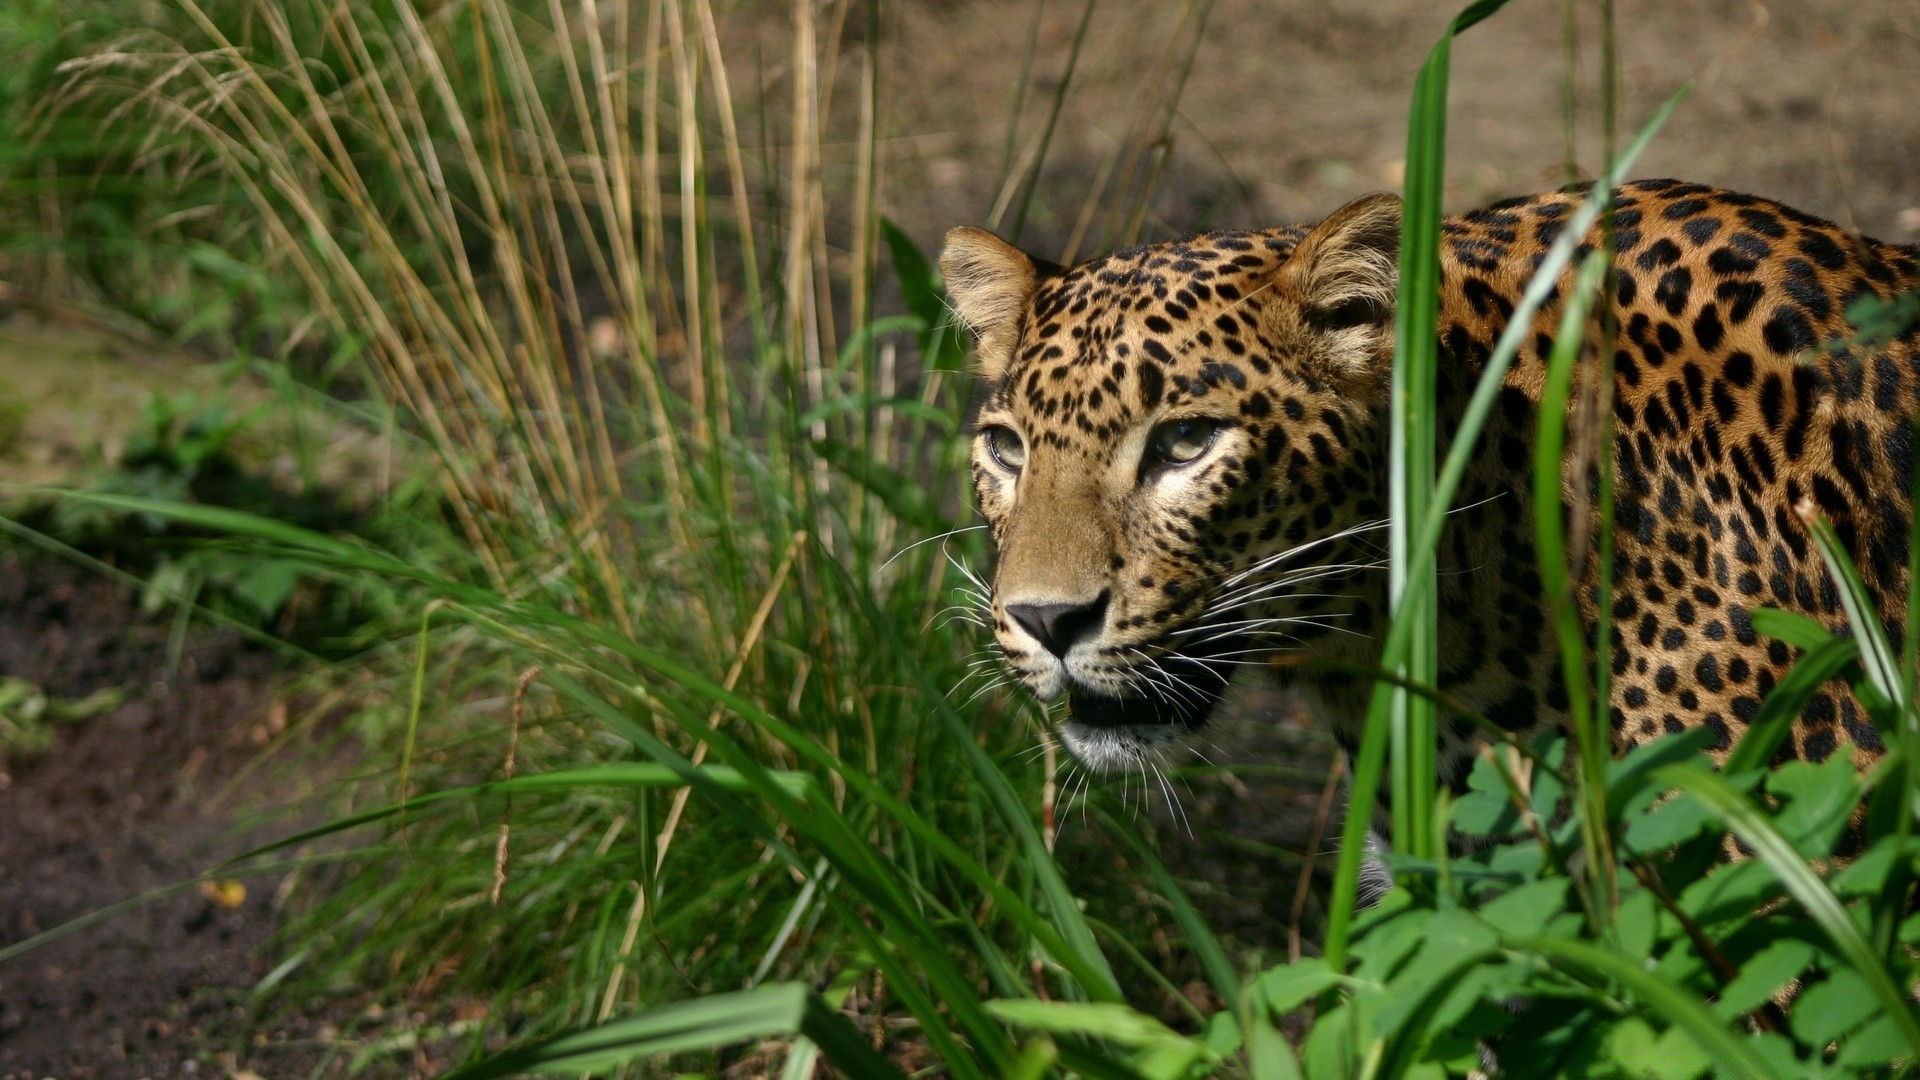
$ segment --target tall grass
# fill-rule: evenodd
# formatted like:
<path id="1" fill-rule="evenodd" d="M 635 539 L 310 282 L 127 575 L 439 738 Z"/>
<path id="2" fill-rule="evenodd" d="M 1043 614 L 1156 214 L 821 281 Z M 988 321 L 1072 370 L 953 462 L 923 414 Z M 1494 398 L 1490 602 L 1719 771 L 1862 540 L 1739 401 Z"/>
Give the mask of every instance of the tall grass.
<path id="1" fill-rule="evenodd" d="M 706 0 L 638 6 L 478 3 L 374 9 L 332 0 L 178 0 L 168 20 L 66 63 L 48 115 L 99 114 L 142 134 L 136 164 L 179 185 L 217 176 L 254 259 L 290 284 L 311 313 L 310 333 L 362 359 L 367 382 L 436 461 L 447 519 L 467 557 L 430 565 L 229 513 L 100 498 L 247 535 L 263 550 L 349 578 L 372 575 L 411 586 L 422 604 L 417 631 L 371 663 L 399 673 L 364 710 L 401 763 L 394 782 L 364 784 L 337 825 L 275 845 L 297 853 L 348 827 L 362 830 L 353 869 L 302 880 L 295 892 L 317 897 L 262 989 L 342 986 L 374 976 L 419 996 L 481 998 L 499 1031 L 528 1037 L 604 1023 L 699 992 L 799 981 L 827 989 L 794 1014 L 775 990 L 734 1000 L 792 1028 L 794 1062 L 905 1040 L 960 1075 L 1003 1076 L 1025 1052 L 1070 1061 L 1107 1057 L 1086 1037 L 1016 1039 L 984 999 L 1039 997 L 1120 1005 L 1122 984 L 1166 984 L 1133 941 L 1104 947 L 1037 826 L 1045 781 L 1020 713 L 970 682 L 971 632 L 952 592 L 984 556 L 978 534 L 954 527 L 963 450 L 954 340 L 925 258 L 879 214 L 884 183 L 884 64 L 871 23 L 862 49 L 844 48 L 850 20 L 878 18 L 879 8 L 795 3 L 783 85 L 740 94 L 722 20 Z M 910 313 L 874 317 L 882 249 Z M 638 1052 L 665 1048 L 652 1021 L 616 1027 Z M 561 1038 L 537 1053 L 574 1054 L 585 1042 Z"/>
<path id="2" fill-rule="evenodd" d="M 341 819 L 248 856 L 295 859 L 352 834 L 347 871 L 311 870 L 311 903 L 261 990 L 382 980 L 423 998 L 474 997 L 490 1005 L 463 1077 L 612 1069 L 656 1055 L 705 1066 L 704 1048 L 774 1038 L 785 1075 L 806 1076 L 822 1058 L 855 1075 L 889 1075 L 923 1064 L 956 1076 L 1437 1076 L 1478 1068 L 1483 1038 L 1519 1067 L 1580 1076 L 1602 1057 L 1665 1075 L 1785 1075 L 1808 1068 L 1890 1070 L 1920 1051 L 1904 949 L 1915 770 L 1903 745 L 1863 781 L 1830 769 L 1761 775 L 1784 724 L 1828 677 L 1851 677 L 1891 741 L 1914 727 L 1911 634 L 1897 662 L 1837 544 L 1820 533 L 1855 633 L 1755 618 L 1808 652 L 1722 770 L 1699 765 L 1699 738 L 1681 735 L 1616 763 L 1605 750 L 1606 683 L 1578 614 L 1556 491 L 1569 438 L 1564 420 L 1607 255 L 1574 253 L 1670 105 L 1618 156 L 1538 271 L 1456 429 L 1440 431 L 1434 340 L 1449 41 L 1504 5 L 1484 0 L 1456 17 L 1421 73 L 1412 110 L 1393 416 L 1394 620 L 1353 780 L 1359 806 L 1391 777 L 1394 860 L 1409 887 L 1355 916 L 1366 813 L 1347 821 L 1323 955 L 1264 972 L 1243 971 L 1163 867 L 1117 818 L 1115 850 L 1140 871 L 1094 918 L 1050 852 L 1048 766 L 1018 752 L 1033 736 L 1017 704 L 971 679 L 981 533 L 961 527 L 958 356 L 930 268 L 884 217 L 886 77 L 876 7 L 795 0 L 779 89 L 736 85 L 745 68 L 710 0 L 565 5 L 490 1 L 371 9 L 341 0 L 174 0 L 178 20 L 67 63 L 54 111 L 89 109 L 140 132 L 139 164 L 177 182 L 216 176 L 247 223 L 239 250 L 289 283 L 331 349 L 363 358 L 367 380 L 432 456 L 464 557 L 431 563 L 229 511 L 92 494 L 94 503 L 171 515 L 348 579 L 380 578 L 413 590 L 419 623 L 379 664 L 405 673 L 365 709 L 401 761 L 397 777 L 358 787 Z M 1435 552 L 1474 439 L 1536 313 L 1561 317 L 1537 455 L 1543 564 L 1576 717 L 1566 744 L 1500 745 L 1451 804 L 1436 793 Z M 1137 237 L 1172 113 L 1147 115 L 1113 168 L 1127 197 L 1099 229 L 1083 211 L 1071 245 Z M 1067 79 L 1026 144 L 1010 133 L 1002 207 L 1017 231 L 1032 201 Z M 1884 809 L 1870 852 L 1844 871 L 1819 873 L 1848 810 Z M 1166 56 L 1161 85 L 1183 83 L 1207 5 L 1194 4 Z M 1723 833 L 1721 820 L 1759 857 L 1695 882 Z M 1780 1028 L 1768 998 L 1798 978 L 1815 1018 Z M 882 251 L 908 313 L 879 315 Z M 1178 990 L 1160 968 L 1173 962 L 1203 976 L 1207 994 Z M 1148 925 L 1183 943 L 1180 957 L 1138 947 Z M 1817 936 L 1792 926 L 1786 903 L 1812 914 Z M 865 48 L 843 48 L 850 22 L 865 19 Z M 1448 832 L 1487 840 L 1457 857 Z M 1612 529 L 1603 489 L 1592 529 Z"/>

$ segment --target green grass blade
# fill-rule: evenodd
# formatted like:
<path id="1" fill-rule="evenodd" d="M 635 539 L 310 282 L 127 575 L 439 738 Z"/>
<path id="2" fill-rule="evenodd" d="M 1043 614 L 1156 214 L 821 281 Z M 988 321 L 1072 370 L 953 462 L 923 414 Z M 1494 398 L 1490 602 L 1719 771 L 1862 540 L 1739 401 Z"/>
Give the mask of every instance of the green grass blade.
<path id="1" fill-rule="evenodd" d="M 1722 772 L 1731 775 L 1768 765 L 1806 703 L 1822 685 L 1843 673 L 1858 656 L 1858 644 L 1853 638 L 1830 637 L 1802 655 L 1768 695 L 1723 764 Z"/>
<path id="2" fill-rule="evenodd" d="M 442 1080 L 486 1080 L 531 1072 L 581 1074 L 606 1070 L 648 1057 L 770 1038 L 809 1038 L 849 1076 L 905 1077 L 898 1068 L 875 1053 L 851 1026 L 802 984 L 786 983 L 668 1005 L 627 1018 L 509 1050 L 446 1074 Z"/>
<path id="3" fill-rule="evenodd" d="M 1810 501 L 1797 508 L 1805 520 L 1833 580 L 1859 648 L 1861 663 L 1870 683 L 1886 702 L 1905 711 L 1908 680 L 1901 672 L 1899 661 L 1879 616 L 1877 606 L 1829 522 L 1812 509 Z M 1901 731 L 1887 733 L 1902 738 L 1909 733 Z"/>
<path id="4" fill-rule="evenodd" d="M 1513 316 L 1497 341 L 1456 431 L 1436 482 L 1432 506 L 1412 549 L 1431 550 L 1437 545 L 1447 513 L 1463 479 L 1477 441 L 1521 345 L 1531 336 L 1534 316 L 1556 289 L 1561 272 L 1570 264 L 1575 249 L 1600 216 L 1600 192 L 1617 185 L 1684 98 L 1688 88 L 1683 88 L 1664 103 L 1617 159 L 1595 193 L 1576 210 L 1527 285 Z M 1369 815 L 1346 815 L 1329 907 L 1326 956 L 1337 964 L 1345 959 Z M 1359 751 L 1354 761 L 1352 792 L 1377 792 L 1386 758 L 1389 697 L 1376 685 Z M 1406 647 L 1407 626 L 1396 620 L 1390 627 L 1381 665 L 1386 668 Z"/>
<path id="5" fill-rule="evenodd" d="M 1211 929 L 1166 868 L 1163 862 L 1138 834 L 1103 811 L 1101 816 L 1110 831 L 1124 837 L 1146 869 L 1150 879 L 1168 905 L 1190 948 L 1200 962 L 1210 984 L 1230 1011 L 1240 1012 L 1241 981 L 1237 970 Z"/>
<path id="6" fill-rule="evenodd" d="M 1537 559 L 1550 607 L 1552 627 L 1558 640 L 1573 736 L 1579 750 L 1581 781 L 1577 805 L 1594 914 L 1604 919 L 1612 909 L 1614 865 L 1606 805 L 1605 771 L 1612 754 L 1604 703 L 1596 705 L 1596 689 L 1587 662 L 1588 651 L 1570 572 L 1562 497 L 1568 416 L 1575 366 L 1582 350 L 1589 311 L 1612 260 L 1604 248 L 1592 252 L 1578 269 L 1573 288 L 1564 303 L 1541 394 L 1534 445 L 1534 521 Z M 1611 446 L 1610 439 L 1596 438 L 1602 448 Z M 1575 485 L 1584 487 L 1584 476 Z"/>
<path id="7" fill-rule="evenodd" d="M 1733 833 L 1748 845 L 1833 942 L 1839 954 L 1867 983 L 1911 1049 L 1920 1055 L 1920 1023 L 1908 998 L 1894 980 L 1883 961 L 1827 885 L 1759 809 L 1718 774 L 1688 762 L 1661 766 L 1654 775 L 1662 782 L 1700 801 L 1723 819 Z"/>
<path id="8" fill-rule="evenodd" d="M 440 803 L 470 801 L 497 795 L 567 793 L 586 788 L 666 788 L 686 786 L 687 780 L 665 765 L 649 762 L 612 762 L 520 776 L 509 779 L 410 795 L 406 800 L 339 818 L 276 840 L 227 859 L 222 866 L 236 865 L 258 856 L 428 808 Z M 740 794 L 752 794 L 757 790 L 738 770 L 728 766 L 699 766 L 699 770 L 721 788 Z M 811 774 L 777 771 L 768 775 L 795 798 L 807 798 L 818 787 Z"/>
<path id="9" fill-rule="evenodd" d="M 1005 776 L 980 747 L 961 718 L 919 665 L 909 667 L 918 691 L 970 763 L 1006 827 L 1013 832 L 1045 898 L 1057 933 L 1044 935 L 1053 942 L 1048 949 L 1069 950 L 1057 956 L 1095 1000 L 1119 1002 L 1124 1000 L 1111 968 L 1033 820 L 1033 815 L 1022 806 Z M 878 641 L 906 640 L 862 590 L 849 590 L 861 605 L 863 618 L 873 627 Z M 839 574 L 846 572 L 836 564 L 829 563 Z"/>

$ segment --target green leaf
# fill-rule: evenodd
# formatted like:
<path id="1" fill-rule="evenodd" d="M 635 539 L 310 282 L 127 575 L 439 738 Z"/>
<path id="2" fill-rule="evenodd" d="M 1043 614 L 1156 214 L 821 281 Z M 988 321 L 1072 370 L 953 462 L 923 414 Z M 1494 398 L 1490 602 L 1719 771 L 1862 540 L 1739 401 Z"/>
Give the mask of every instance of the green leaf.
<path id="1" fill-rule="evenodd" d="M 1623 757 L 1609 763 L 1606 781 L 1610 799 L 1620 803 L 1643 787 L 1647 777 L 1655 767 L 1672 762 L 1696 759 L 1707 750 L 1716 735 L 1706 726 L 1696 726 L 1663 736 L 1634 748 Z"/>
<path id="2" fill-rule="evenodd" d="M 1811 944 L 1797 938 L 1781 937 L 1770 942 L 1744 964 L 1736 977 L 1723 988 L 1712 1008 L 1722 1018 L 1731 1021 L 1760 1007 L 1782 987 L 1800 975 L 1814 959 L 1816 951 Z"/>
<path id="3" fill-rule="evenodd" d="M 1145 1077 L 1170 1080 L 1186 1076 L 1194 1065 L 1213 1056 L 1204 1044 L 1182 1036 L 1159 1021 L 1122 1004 L 1068 1002 L 1017 999 L 988 1001 L 984 1006 L 992 1014 L 1014 1026 L 1061 1036 L 1075 1036 L 1110 1041 L 1137 1051 L 1132 1068 Z"/>
<path id="4" fill-rule="evenodd" d="M 1779 880 L 1759 863 L 1748 861 L 1717 867 L 1710 873 L 1686 886 L 1678 897 L 1679 907 L 1692 918 L 1705 925 L 1749 916 L 1761 906 L 1778 898 L 1783 890 Z"/>
<path id="5" fill-rule="evenodd" d="M 1449 988 L 1468 967 L 1493 954 L 1499 937 L 1484 921 L 1457 910 L 1442 910 L 1429 921 L 1424 931 L 1420 952 L 1389 982 L 1389 999 L 1376 1021 L 1376 1034 L 1391 1040 L 1401 1026 L 1431 1013 L 1438 1004 L 1435 993 Z"/>
<path id="6" fill-rule="evenodd" d="M 1656 853 L 1693 839 L 1715 823 L 1716 819 L 1708 808 L 1693 799 L 1669 799 L 1655 803 L 1640 813 L 1626 815 L 1622 841 L 1626 851 L 1641 855 Z M 1656 795 L 1649 793 L 1647 799 L 1657 799 Z"/>
<path id="7" fill-rule="evenodd" d="M 1881 1014 L 1842 1041 L 1839 1047 L 1838 1064 L 1845 1066 L 1884 1065 L 1909 1056 L 1909 1050 L 1893 1017 Z"/>
<path id="8" fill-rule="evenodd" d="M 1601 1075 L 1668 1080 L 1690 1080 L 1708 1071 L 1714 1062 L 1683 1029 L 1675 1027 L 1659 1033 L 1638 1017 L 1627 1017 L 1611 1026 L 1605 1043 L 1608 1065 Z"/>
<path id="9" fill-rule="evenodd" d="M 1263 999 L 1257 980 L 1242 997 L 1247 1065 L 1252 1080 L 1300 1080 L 1301 1075 L 1299 1063 L 1294 1051 L 1274 1021 L 1273 1016 L 1288 1009 L 1279 1009 Z"/>
<path id="10" fill-rule="evenodd" d="M 1815 1046 L 1823 1047 L 1857 1028 L 1880 1011 L 1872 1006 L 1873 992 L 1866 979 L 1853 969 L 1841 968 L 1830 973 L 1826 979 L 1803 990 L 1795 1000 L 1789 1019 L 1794 1035 Z"/>
<path id="11" fill-rule="evenodd" d="M 1509 786 L 1489 756 L 1502 750 L 1493 748 L 1476 757 L 1468 778 L 1468 791 L 1453 801 L 1452 824 L 1455 831 L 1466 835 L 1494 837 L 1510 837 L 1522 831 L 1522 816 L 1514 805 Z"/>
<path id="12" fill-rule="evenodd" d="M 1271 969 L 1254 980 L 1253 987 L 1269 1010 L 1277 1016 L 1290 1012 L 1321 993 L 1343 983 L 1345 977 L 1331 970 L 1323 957 L 1310 957 L 1286 966 Z"/>
<path id="13" fill-rule="evenodd" d="M 1860 782 L 1850 754 L 1835 754 L 1822 764 L 1800 761 L 1786 762 L 1767 779 L 1767 791 L 1784 803 L 1774 815 L 1773 825 L 1807 858 L 1823 858 L 1832 854 L 1833 846 L 1846 826 L 1849 814 L 1860 799 Z"/>
<path id="14" fill-rule="evenodd" d="M 1778 639 L 1803 650 L 1812 650 L 1835 636 L 1822 624 L 1809 616 L 1798 612 L 1768 607 L 1757 607 L 1750 610 L 1750 617 L 1756 631 L 1762 635 Z"/>
<path id="15" fill-rule="evenodd" d="M 1542 933 L 1554 917 L 1566 910 L 1569 881 L 1561 877 L 1527 882 L 1508 891 L 1479 909 L 1480 917 L 1507 933 L 1530 935 Z"/>
<path id="16" fill-rule="evenodd" d="M 1621 900 L 1615 927 L 1623 955 L 1645 962 L 1652 956 L 1657 940 L 1661 914 L 1655 896 L 1647 889 L 1638 889 Z"/>
<path id="17" fill-rule="evenodd" d="M 1896 866 L 1908 871 L 1916 854 L 1920 854 L 1920 838 L 1909 837 L 1904 840 L 1890 836 L 1876 843 L 1831 878 L 1828 883 L 1838 897 L 1879 897 L 1885 889 L 1889 878 Z"/>
<path id="18" fill-rule="evenodd" d="M 1353 947 L 1352 954 L 1359 962 L 1359 972 L 1369 978 L 1383 981 L 1389 978 L 1420 944 L 1433 914 L 1430 910 L 1406 907 L 1408 895 L 1403 889 L 1395 888 L 1382 903 L 1383 908 L 1389 901 L 1398 901 L 1398 909 L 1388 913 L 1386 917 L 1369 920 L 1362 928 L 1362 935 Z"/>

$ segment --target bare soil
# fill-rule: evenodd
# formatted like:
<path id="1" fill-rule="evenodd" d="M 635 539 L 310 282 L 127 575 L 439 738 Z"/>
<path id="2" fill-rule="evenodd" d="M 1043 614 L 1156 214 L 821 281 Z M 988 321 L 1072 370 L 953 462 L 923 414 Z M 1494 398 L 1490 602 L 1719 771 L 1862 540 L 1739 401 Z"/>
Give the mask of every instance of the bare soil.
<path id="1" fill-rule="evenodd" d="M 264 1013 L 248 995 L 267 969 L 277 904 L 294 881 L 284 876 L 195 888 L 194 880 L 250 846 L 294 827 L 265 815 L 301 805 L 309 787 L 328 774 L 325 761 L 312 761 L 304 778 L 281 766 L 258 768 L 261 751 L 285 722 L 277 691 L 284 669 L 274 656 L 227 633 L 194 627 L 173 654 L 171 620 L 142 617 L 135 595 L 88 570 L 0 550 L 0 678 L 26 679 L 57 700 L 76 700 L 105 688 L 124 692 L 123 702 L 104 714 L 60 725 L 53 748 L 25 758 L 0 756 L 0 946 L 9 945 L 129 898 L 172 885 L 186 888 L 0 964 L 0 1080 L 338 1075 L 361 1044 L 352 1035 L 383 1026 L 353 995 L 310 1000 L 287 1012 Z M 416 1065 L 410 1055 L 376 1057 L 372 1077 Z"/>

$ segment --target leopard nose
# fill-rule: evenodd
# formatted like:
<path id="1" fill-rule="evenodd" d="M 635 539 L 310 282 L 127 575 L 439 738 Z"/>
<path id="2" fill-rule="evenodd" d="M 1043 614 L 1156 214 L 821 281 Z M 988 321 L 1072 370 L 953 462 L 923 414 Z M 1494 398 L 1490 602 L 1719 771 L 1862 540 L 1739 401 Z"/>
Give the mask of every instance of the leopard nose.
<path id="1" fill-rule="evenodd" d="M 1076 603 L 1009 603 L 1006 608 L 1007 614 L 1055 656 L 1063 659 L 1075 643 L 1094 634 L 1102 627 L 1110 593 L 1104 590 L 1091 601 Z"/>

